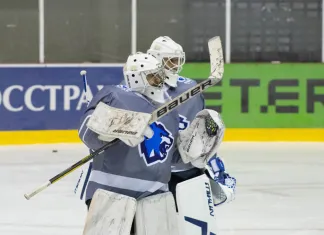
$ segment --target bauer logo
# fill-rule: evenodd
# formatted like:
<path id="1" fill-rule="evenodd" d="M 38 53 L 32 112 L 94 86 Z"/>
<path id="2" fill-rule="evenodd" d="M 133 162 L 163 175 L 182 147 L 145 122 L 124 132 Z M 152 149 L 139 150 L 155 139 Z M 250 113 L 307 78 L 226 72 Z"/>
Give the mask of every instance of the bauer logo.
<path id="1" fill-rule="evenodd" d="M 160 162 L 160 163 L 165 161 L 167 159 L 169 152 L 172 147 L 174 142 L 174 138 L 169 130 L 160 122 L 155 122 L 150 125 L 150 126 L 154 133 L 153 137 L 149 139 L 145 137 L 145 139 L 142 143 L 138 145 L 139 151 L 140 156 L 143 157 L 144 160 L 147 165 L 153 165 Z"/>
<path id="2" fill-rule="evenodd" d="M 194 87 L 188 91 L 184 93 L 183 94 L 183 95 L 172 102 L 166 106 L 165 106 L 161 108 L 157 111 L 157 118 L 159 118 L 168 112 L 185 102 L 189 99 L 198 94 L 204 91 L 204 90 L 212 85 L 212 81 L 209 79 Z"/>

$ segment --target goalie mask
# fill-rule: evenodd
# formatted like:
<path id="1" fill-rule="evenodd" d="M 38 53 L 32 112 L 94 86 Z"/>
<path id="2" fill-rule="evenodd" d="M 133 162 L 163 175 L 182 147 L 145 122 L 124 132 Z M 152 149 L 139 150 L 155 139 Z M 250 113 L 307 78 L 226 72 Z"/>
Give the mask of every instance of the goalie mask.
<path id="1" fill-rule="evenodd" d="M 179 132 L 179 136 L 177 140 L 178 149 L 182 159 L 184 163 L 189 163 L 190 161 L 192 165 L 198 168 L 204 168 L 207 164 L 210 158 L 215 155 L 223 139 L 225 127 L 220 115 L 216 111 L 208 109 L 205 109 L 197 113 L 195 118 L 192 122 L 189 127 L 184 130 Z"/>
<path id="2" fill-rule="evenodd" d="M 150 48 L 146 53 L 153 55 L 159 60 L 160 60 L 164 67 L 166 75 L 165 83 L 172 87 L 177 87 L 178 74 L 180 73 L 185 62 L 185 54 L 181 45 L 172 40 L 171 38 L 166 36 L 162 36 L 154 40 Z"/>
<path id="3" fill-rule="evenodd" d="M 128 57 L 126 64 L 123 71 L 124 75 L 125 85 L 132 90 L 142 94 L 156 102 L 161 103 L 165 103 L 165 97 L 163 87 L 165 76 L 164 70 L 162 64 L 155 58 L 151 55 L 142 53 L 136 53 Z"/>

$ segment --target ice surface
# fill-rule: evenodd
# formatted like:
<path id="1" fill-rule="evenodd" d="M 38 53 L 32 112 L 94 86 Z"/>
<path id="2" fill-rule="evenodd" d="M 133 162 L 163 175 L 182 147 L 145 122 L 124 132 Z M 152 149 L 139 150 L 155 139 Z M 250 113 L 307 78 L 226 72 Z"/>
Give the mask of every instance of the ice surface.
<path id="1" fill-rule="evenodd" d="M 324 143 L 259 143 L 225 142 L 221 148 L 220 154 L 224 159 L 228 171 L 237 178 L 237 195 L 235 201 L 229 204 L 219 207 L 216 214 L 218 218 L 219 235 L 324 235 Z M 0 147 L 0 185 L 2 186 L 0 196 L 1 209 L 0 220 L 0 235 L 81 235 L 86 214 L 86 208 L 83 202 L 76 198 L 73 193 L 74 188 L 79 175 L 77 170 L 65 178 L 54 184 L 28 201 L 23 195 L 46 181 L 78 160 L 87 155 L 87 150 L 82 144 L 59 144 L 57 145 L 37 145 Z M 54 148 L 59 152 L 53 153 Z"/>

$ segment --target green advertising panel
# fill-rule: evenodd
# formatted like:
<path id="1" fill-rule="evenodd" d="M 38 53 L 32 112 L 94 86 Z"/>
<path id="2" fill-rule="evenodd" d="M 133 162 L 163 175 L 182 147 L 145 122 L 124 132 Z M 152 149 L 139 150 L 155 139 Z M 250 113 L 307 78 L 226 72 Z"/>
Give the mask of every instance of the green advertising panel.
<path id="1" fill-rule="evenodd" d="M 222 115 L 227 127 L 234 128 L 272 128 L 276 127 L 299 128 L 324 128 L 324 65 L 320 64 L 226 64 L 224 76 L 221 83 L 208 89 L 205 93 L 206 103 L 208 107 L 219 111 Z M 198 80 L 207 78 L 210 70 L 209 63 L 202 63 L 200 64 L 186 64 L 181 74 L 186 77 L 193 78 Z"/>

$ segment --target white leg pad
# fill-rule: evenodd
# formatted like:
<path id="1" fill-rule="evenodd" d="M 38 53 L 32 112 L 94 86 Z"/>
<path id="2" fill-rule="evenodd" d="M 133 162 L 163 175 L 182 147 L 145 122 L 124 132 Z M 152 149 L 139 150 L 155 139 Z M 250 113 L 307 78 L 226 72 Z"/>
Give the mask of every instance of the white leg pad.
<path id="1" fill-rule="evenodd" d="M 130 232 L 134 217 L 136 209 L 136 199 L 130 197 L 100 189 L 98 189 L 93 196 L 92 200 L 87 216 L 86 223 L 84 228 L 83 235 L 130 235 Z"/>
<path id="2" fill-rule="evenodd" d="M 176 210 L 175 203 L 172 193 L 169 192 L 165 193 L 151 196 L 138 201 L 136 214 L 135 217 L 135 227 L 136 235 L 179 235 L 178 230 L 178 222 Z"/>
<path id="3" fill-rule="evenodd" d="M 215 209 L 212 192 L 209 179 L 205 174 L 194 178 L 183 182 L 178 184 L 176 188 L 177 196 L 177 200 L 179 219 L 179 226 L 181 234 L 187 235 L 216 234 L 217 230 L 215 214 Z"/>

